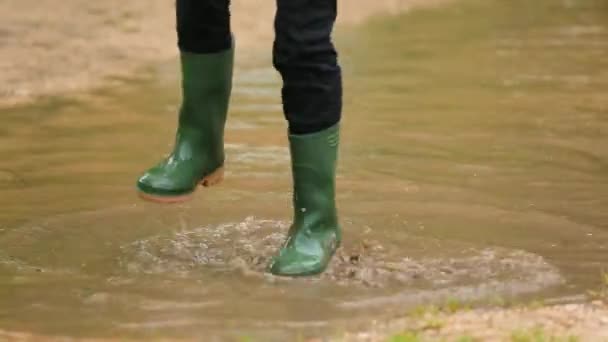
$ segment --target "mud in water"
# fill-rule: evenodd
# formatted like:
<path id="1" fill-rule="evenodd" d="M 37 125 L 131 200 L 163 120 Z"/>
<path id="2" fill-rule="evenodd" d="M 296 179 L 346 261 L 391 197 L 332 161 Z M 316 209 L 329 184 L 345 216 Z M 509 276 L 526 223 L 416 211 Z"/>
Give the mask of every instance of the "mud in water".
<path id="1" fill-rule="evenodd" d="M 213 224 L 201 226 L 205 215 L 192 213 L 192 208 L 151 210 L 148 206 L 134 205 L 60 216 L 34 226 L 26 225 L 3 236 L 3 242 L 13 246 L 11 255 L 0 255 L 0 270 L 13 276 L 5 278 L 4 287 L 18 287 L 6 304 L 11 312 L 30 317 L 60 316 L 36 323 L 51 331 L 82 328 L 78 322 L 94 320 L 93 330 L 103 327 L 121 335 L 139 336 L 143 333 L 188 337 L 203 329 L 221 332 L 227 320 L 234 321 L 236 330 L 279 339 L 299 331 L 321 331 L 332 322 L 347 326 L 349 320 L 398 311 L 406 307 L 457 299 L 473 301 L 500 295 L 507 296 L 529 294 L 565 282 L 559 270 L 537 255 L 517 250 L 420 237 L 408 234 L 395 234 L 393 240 L 378 240 L 371 228 L 361 230 L 356 223 L 347 223 L 344 227 L 349 233 L 348 240 L 323 276 L 301 279 L 273 277 L 267 271 L 268 262 L 284 240 L 289 224 L 287 220 L 265 219 L 248 216 L 239 221 L 225 222 L 226 217 Z M 212 205 L 214 216 L 235 215 Z M 38 298 L 29 305 L 23 306 L 31 297 Z M 96 231 L 95 235 L 82 235 L 92 230 Z M 431 253 L 427 249 L 437 247 L 437 252 Z M 106 233 L 98 232 L 104 226 Z"/>
<path id="2" fill-rule="evenodd" d="M 189 231 L 180 231 L 172 237 L 160 236 L 138 241 L 122 248 L 126 253 L 124 266 L 131 272 L 154 274 L 176 273 L 185 276 L 195 275 L 208 267 L 240 272 L 245 276 L 263 278 L 270 281 L 324 283 L 349 287 L 370 288 L 403 288 L 408 287 L 431 288 L 454 287 L 460 285 L 469 285 L 473 282 L 484 283 L 507 281 L 517 272 L 521 292 L 532 291 L 547 285 L 554 285 L 561 281 L 558 270 L 549 265 L 540 257 L 520 251 L 512 251 L 499 248 L 478 250 L 464 244 L 444 245 L 442 255 L 417 259 L 403 256 L 403 247 L 421 245 L 431 242 L 412 236 L 402 236 L 403 241 L 391 241 L 388 247 L 374 240 L 370 230 L 365 234 L 349 237 L 356 244 L 341 248 L 337 253 L 335 260 L 323 275 L 309 279 L 295 279 L 274 277 L 266 272 L 272 257 L 285 239 L 290 224 L 286 221 L 265 220 L 247 216 L 243 221 L 199 228 Z M 471 274 L 471 268 L 476 268 L 476 274 Z M 515 284 L 502 284 L 506 287 Z"/>
<path id="3" fill-rule="evenodd" d="M 608 12 L 604 3 L 595 0 L 515 2 L 465 0 L 439 9 L 417 10 L 403 16 L 375 20 L 353 32 L 338 35 L 345 76 L 345 116 L 337 198 L 346 241 L 325 275 L 306 279 L 274 278 L 264 270 L 283 239 L 291 218 L 289 157 L 280 102 L 280 79 L 270 67 L 267 54 L 253 55 L 238 66 L 227 132 L 227 179 L 220 186 L 200 190 L 191 203 L 163 207 L 138 201 L 133 189 L 138 174 L 170 150 L 179 98 L 175 63 L 121 80 L 121 86 L 73 96 L 51 98 L 32 105 L 1 109 L 5 124 L 0 131 L 0 329 L 75 336 L 153 338 L 200 337 L 203 331 L 210 341 L 247 337 L 280 341 L 331 334 L 425 304 L 455 299 L 483 304 L 498 298 L 520 300 L 532 297 L 561 301 L 598 286 L 600 272 L 608 262 L 608 148 L 608 73 Z"/>

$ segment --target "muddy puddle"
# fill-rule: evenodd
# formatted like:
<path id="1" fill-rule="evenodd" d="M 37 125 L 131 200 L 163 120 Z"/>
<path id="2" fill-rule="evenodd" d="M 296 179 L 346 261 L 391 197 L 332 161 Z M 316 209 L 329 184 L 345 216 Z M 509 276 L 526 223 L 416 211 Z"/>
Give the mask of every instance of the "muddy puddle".
<path id="1" fill-rule="evenodd" d="M 438 9 L 416 10 L 406 15 L 374 20 L 353 32 L 339 32 L 347 91 L 338 198 L 346 243 L 325 275 L 309 279 L 278 279 L 265 272 L 268 261 L 283 239 L 291 218 L 289 158 L 279 98 L 279 78 L 269 66 L 269 57 L 264 51 L 256 58 L 240 61 L 227 133 L 228 177 L 221 186 L 198 192 L 193 203 L 166 207 L 139 202 L 133 191 L 138 173 L 169 150 L 174 128 L 177 99 L 175 64 L 152 68 L 131 79 L 116 80 L 116 87 L 60 98 L 44 99 L 33 105 L 2 109 L 4 123 L 0 136 L 0 328 L 46 335 L 158 337 L 206 337 L 208 341 L 246 337 L 281 341 L 333 333 L 421 305 L 455 299 L 483 304 L 498 298 L 517 300 L 536 298 L 559 300 L 575 297 L 598 285 L 600 271 L 608 265 L 608 9 L 603 1 L 463 1 Z"/>

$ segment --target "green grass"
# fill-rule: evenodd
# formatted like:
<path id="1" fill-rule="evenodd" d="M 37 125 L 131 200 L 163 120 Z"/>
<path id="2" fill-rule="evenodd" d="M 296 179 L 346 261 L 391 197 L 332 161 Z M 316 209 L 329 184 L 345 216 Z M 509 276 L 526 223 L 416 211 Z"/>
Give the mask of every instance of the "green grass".
<path id="1" fill-rule="evenodd" d="M 422 341 L 417 334 L 409 332 L 405 332 L 407 333 L 402 333 L 391 337 L 386 341 L 388 342 L 422 342 Z"/>
<path id="2" fill-rule="evenodd" d="M 386 340 L 386 342 L 425 342 L 425 340 L 416 333 L 412 332 L 405 332 L 393 336 Z M 468 336 L 462 336 L 452 340 L 441 340 L 441 342 L 476 342 L 477 340 L 472 337 Z"/>
<path id="3" fill-rule="evenodd" d="M 472 337 L 468 336 L 461 336 L 454 341 L 457 342 L 476 342 L 477 340 Z"/>
<path id="4" fill-rule="evenodd" d="M 442 307 L 442 310 L 447 312 L 449 313 L 453 313 L 466 310 L 470 310 L 471 309 L 471 305 L 454 298 L 449 298 Z"/>
<path id="5" fill-rule="evenodd" d="M 511 342 L 579 342 L 578 338 L 574 336 L 566 336 L 566 337 L 550 335 L 540 328 L 534 328 L 536 329 L 525 330 L 521 330 L 513 332 L 510 339 Z M 415 332 L 404 332 L 395 335 L 387 339 L 386 342 L 423 342 L 428 341 L 419 334 Z M 440 342 L 476 342 L 477 340 L 470 336 L 465 335 L 452 339 L 441 339 Z"/>
<path id="6" fill-rule="evenodd" d="M 591 299 L 605 301 L 603 302 L 608 302 L 608 272 L 604 271 L 600 276 L 601 278 L 601 282 L 600 286 L 598 290 L 594 290 L 588 291 L 588 294 Z"/>
<path id="7" fill-rule="evenodd" d="M 439 307 L 432 305 L 421 305 L 414 308 L 414 309 L 409 312 L 409 316 L 413 318 L 420 319 L 426 316 L 431 315 L 436 315 L 440 313 L 441 312 L 439 308 Z"/>
<path id="8" fill-rule="evenodd" d="M 471 305 L 454 298 L 451 298 L 446 300 L 443 304 L 439 305 L 421 305 L 416 307 L 409 312 L 409 316 L 413 318 L 423 318 L 429 316 L 434 316 L 443 313 L 454 313 L 458 312 L 472 309 Z"/>
<path id="9" fill-rule="evenodd" d="M 578 342 L 579 340 L 576 336 L 569 336 L 565 337 L 549 335 L 541 328 L 535 328 L 528 330 L 522 330 L 513 332 L 511 336 L 511 342 Z"/>
<path id="10" fill-rule="evenodd" d="M 440 330 L 445 324 L 444 320 L 438 317 L 429 317 L 423 321 L 420 329 L 423 330 Z"/>

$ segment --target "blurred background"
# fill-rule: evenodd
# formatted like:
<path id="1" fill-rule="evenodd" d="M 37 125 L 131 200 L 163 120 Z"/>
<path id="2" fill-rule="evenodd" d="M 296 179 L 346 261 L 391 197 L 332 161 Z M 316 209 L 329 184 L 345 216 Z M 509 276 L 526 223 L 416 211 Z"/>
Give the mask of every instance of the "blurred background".
<path id="1" fill-rule="evenodd" d="M 339 3 L 339 24 L 335 34 L 345 78 L 344 131 L 338 180 L 338 201 L 346 242 L 334 263 L 322 277 L 286 281 L 269 276 L 264 267 L 283 238 L 291 217 L 291 174 L 280 97 L 280 79 L 271 66 L 272 24 L 275 2 L 234 1 L 233 24 L 237 41 L 237 70 L 226 135 L 227 179 L 221 186 L 198 192 L 193 202 L 177 206 L 160 206 L 139 202 L 133 186 L 140 172 L 171 150 L 180 97 L 173 2 L 160 0 L 102 1 L 3 0 L 0 7 L 0 338 L 43 340 L 57 335 L 85 338 L 182 339 L 277 341 L 334 337 L 346 332 L 367 329 L 370 321 L 388 321 L 421 306 L 454 302 L 483 308 L 541 300 L 543 305 L 588 304 L 590 292 L 602 287 L 602 273 L 608 265 L 608 2 L 601 0 L 349 0 Z M 600 320 L 605 311 L 573 325 L 592 341 L 606 331 Z M 504 322 L 508 330 L 526 322 Z"/>

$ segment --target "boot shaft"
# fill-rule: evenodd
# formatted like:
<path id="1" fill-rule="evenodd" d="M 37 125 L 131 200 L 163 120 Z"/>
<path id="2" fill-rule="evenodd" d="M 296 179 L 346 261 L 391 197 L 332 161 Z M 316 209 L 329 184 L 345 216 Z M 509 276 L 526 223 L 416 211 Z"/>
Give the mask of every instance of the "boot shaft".
<path id="1" fill-rule="evenodd" d="M 195 125 L 204 125 L 212 121 L 223 124 L 225 120 L 231 93 L 234 61 L 234 47 L 229 50 L 208 54 L 198 54 L 186 52 L 181 52 L 180 56 L 182 75 L 182 105 L 180 111 L 180 123 Z"/>
<path id="2" fill-rule="evenodd" d="M 317 133 L 302 135 L 289 135 L 291 153 L 294 190 L 293 202 L 296 222 L 303 221 L 316 221 L 315 223 L 309 222 L 311 226 L 327 226 L 337 226 L 337 211 L 335 201 L 335 180 L 339 141 L 339 124 Z"/>
<path id="3" fill-rule="evenodd" d="M 223 164 L 224 158 L 224 131 L 232 85 L 234 58 L 234 47 L 232 49 L 216 53 L 206 54 L 198 54 L 186 52 L 181 52 L 180 56 L 182 73 L 182 103 L 179 114 L 179 124 L 174 153 L 179 158 L 186 158 L 190 152 L 199 153 L 201 149 L 206 151 L 206 158 L 210 159 L 212 164 Z"/>

